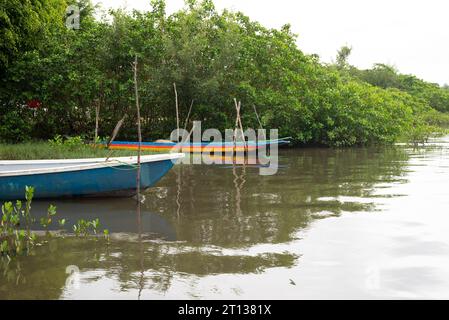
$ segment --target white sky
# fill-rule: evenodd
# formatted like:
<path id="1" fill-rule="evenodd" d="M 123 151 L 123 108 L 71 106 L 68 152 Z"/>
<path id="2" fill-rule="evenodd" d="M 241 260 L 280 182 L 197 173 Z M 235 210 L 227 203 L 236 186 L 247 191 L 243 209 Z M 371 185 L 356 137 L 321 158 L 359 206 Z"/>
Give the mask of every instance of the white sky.
<path id="1" fill-rule="evenodd" d="M 374 62 L 393 64 L 403 73 L 412 73 L 425 80 L 442 84 L 449 83 L 449 1 L 441 0 L 306 0 L 214 0 L 217 10 L 225 8 L 243 12 L 254 20 L 260 21 L 264 26 L 278 28 L 284 24 L 291 23 L 293 32 L 299 34 L 298 47 L 306 53 L 317 53 L 322 61 L 329 62 L 334 58 L 338 49 L 344 44 L 354 47 L 349 62 L 360 68 L 370 68 Z M 103 8 L 116 8 L 123 7 L 144 10 L 150 10 L 149 0 L 93 0 L 94 3 L 102 3 Z M 166 0 L 168 14 L 184 7 L 184 0 Z"/>

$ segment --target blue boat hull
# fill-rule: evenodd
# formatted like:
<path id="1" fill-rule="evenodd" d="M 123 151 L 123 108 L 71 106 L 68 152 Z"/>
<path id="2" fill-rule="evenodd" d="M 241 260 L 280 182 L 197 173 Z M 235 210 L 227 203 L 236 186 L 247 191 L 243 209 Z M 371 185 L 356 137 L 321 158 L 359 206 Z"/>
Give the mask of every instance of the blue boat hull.
<path id="1" fill-rule="evenodd" d="M 33 186 L 35 190 L 34 198 L 78 197 L 127 196 L 135 195 L 136 183 L 136 170 L 131 169 L 126 165 L 121 166 L 105 167 L 84 170 L 50 173 L 37 174 L 6 177 L 0 177 L 0 200 L 7 200 L 24 199 L 25 186 Z M 166 174 L 172 167 L 174 163 L 170 160 L 142 163 L 141 168 L 141 188 L 144 189 L 152 186 Z"/>

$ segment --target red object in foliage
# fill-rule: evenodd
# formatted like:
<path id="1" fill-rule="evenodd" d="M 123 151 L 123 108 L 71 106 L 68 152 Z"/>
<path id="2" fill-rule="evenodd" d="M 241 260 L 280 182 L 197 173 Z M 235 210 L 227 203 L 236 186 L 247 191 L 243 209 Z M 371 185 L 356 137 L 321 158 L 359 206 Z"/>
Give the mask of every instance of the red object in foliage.
<path id="1" fill-rule="evenodd" d="M 39 108 L 41 106 L 41 102 L 40 101 L 36 99 L 32 99 L 27 102 L 27 106 L 30 108 L 35 109 Z"/>

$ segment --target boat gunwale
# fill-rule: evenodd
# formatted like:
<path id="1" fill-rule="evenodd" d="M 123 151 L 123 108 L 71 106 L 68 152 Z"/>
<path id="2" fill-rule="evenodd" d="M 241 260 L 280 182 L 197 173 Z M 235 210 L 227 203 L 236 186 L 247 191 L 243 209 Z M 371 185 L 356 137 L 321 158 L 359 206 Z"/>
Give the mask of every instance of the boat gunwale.
<path id="1" fill-rule="evenodd" d="M 29 175 L 47 174 L 78 171 L 97 169 L 108 167 L 113 167 L 131 165 L 137 164 L 137 156 L 133 156 L 131 157 L 99 158 L 71 159 L 47 160 L 12 160 L 0 161 L 0 177 L 24 176 Z M 77 165 L 67 165 L 59 167 L 47 168 L 26 169 L 19 170 L 1 171 L 1 166 L 5 165 L 48 164 L 57 164 L 60 163 L 63 165 L 65 163 L 80 163 Z M 185 153 L 168 153 L 170 154 L 147 155 L 141 157 L 141 164 L 170 160 L 176 160 L 184 157 Z"/>
<path id="2" fill-rule="evenodd" d="M 233 147 L 237 146 L 240 147 L 244 147 L 251 146 L 256 148 L 260 146 L 265 146 L 273 144 L 287 144 L 291 142 L 282 138 L 277 139 L 254 141 L 253 140 L 242 142 L 244 141 L 235 141 L 237 142 L 229 141 L 212 141 L 208 142 L 204 141 L 200 142 L 178 142 L 180 143 L 172 142 L 141 142 L 142 147 L 163 147 L 176 149 L 185 147 L 188 148 L 192 147 L 201 148 L 222 148 Z M 131 141 L 115 141 L 109 145 L 110 147 L 119 146 L 135 146 L 139 143 Z"/>

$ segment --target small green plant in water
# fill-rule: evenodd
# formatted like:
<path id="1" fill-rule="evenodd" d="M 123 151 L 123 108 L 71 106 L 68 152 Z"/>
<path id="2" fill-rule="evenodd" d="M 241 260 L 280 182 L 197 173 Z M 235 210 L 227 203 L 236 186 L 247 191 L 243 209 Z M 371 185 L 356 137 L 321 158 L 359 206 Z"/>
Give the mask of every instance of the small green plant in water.
<path id="1" fill-rule="evenodd" d="M 98 230 L 100 226 L 100 222 L 98 218 L 91 221 L 89 221 L 82 219 L 78 220 L 76 224 L 74 225 L 73 226 L 73 230 L 76 236 L 83 236 L 87 237 L 88 235 L 92 233 L 95 235 L 97 235 Z"/>
<path id="2" fill-rule="evenodd" d="M 48 227 L 51 225 L 53 217 L 56 215 L 56 206 L 52 205 L 50 205 L 47 211 L 47 213 L 46 217 L 42 217 L 40 220 L 40 222 L 41 226 L 45 228 L 48 234 Z"/>
<path id="3" fill-rule="evenodd" d="M 34 187 L 25 187 L 25 204 L 20 201 L 12 202 L 5 202 L 1 207 L 0 230 L 0 256 L 5 256 L 9 258 L 24 253 L 28 253 L 33 246 L 37 243 L 37 239 L 36 234 L 31 231 L 31 225 L 34 221 L 31 212 L 31 205 L 34 194 Z M 78 236 L 82 235 L 86 237 L 92 234 L 97 235 L 101 223 L 98 218 L 91 221 L 87 221 L 83 219 L 79 220 L 73 227 L 74 233 Z M 53 222 L 56 212 L 56 206 L 50 205 L 45 216 L 40 219 L 41 226 L 45 228 L 47 235 L 50 235 L 48 228 Z M 65 225 L 67 220 L 61 219 L 57 222 L 62 229 Z M 109 230 L 103 230 L 105 238 L 109 241 Z"/>
<path id="4" fill-rule="evenodd" d="M 75 225 L 73 225 L 73 230 L 76 236 L 84 235 L 87 236 L 88 234 L 88 224 L 86 220 L 83 219 L 79 219 Z"/>
<path id="5" fill-rule="evenodd" d="M 110 234 L 108 229 L 104 229 L 103 232 L 105 240 L 109 243 L 110 239 Z"/>
<path id="6" fill-rule="evenodd" d="M 58 223 L 61 228 L 63 228 L 65 226 L 66 220 L 65 219 L 62 219 L 58 220 Z"/>
<path id="7" fill-rule="evenodd" d="M 97 234 L 97 229 L 99 228 L 100 224 L 98 217 L 97 219 L 91 221 L 90 224 L 92 228 L 93 233 L 96 234 Z"/>
<path id="8" fill-rule="evenodd" d="M 34 187 L 25 187 L 25 197 L 26 201 L 25 205 L 20 201 L 16 201 L 15 205 L 11 202 L 7 202 L 2 205 L 1 210 L 2 214 L 0 222 L 0 255 L 9 257 L 26 252 L 36 243 L 36 238 L 35 234 L 31 232 L 30 228 L 33 221 L 31 214 L 31 204 L 34 194 Z M 53 212 L 53 208 L 49 208 L 49 212 Z M 24 222 L 24 228 L 22 228 L 22 219 Z"/>

